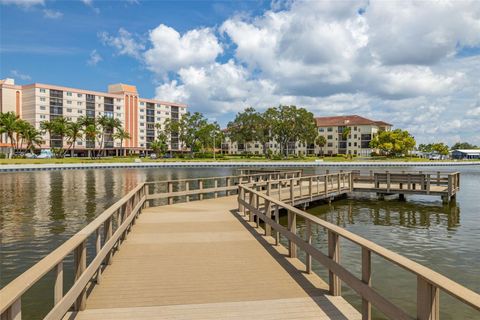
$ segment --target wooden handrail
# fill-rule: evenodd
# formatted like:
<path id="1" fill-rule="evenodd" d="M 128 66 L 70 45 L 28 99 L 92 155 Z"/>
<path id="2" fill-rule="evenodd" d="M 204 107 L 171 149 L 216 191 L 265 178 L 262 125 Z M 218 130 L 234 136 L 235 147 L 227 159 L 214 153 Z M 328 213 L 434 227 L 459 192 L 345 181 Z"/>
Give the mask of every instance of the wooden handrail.
<path id="1" fill-rule="evenodd" d="M 279 208 L 284 208 L 292 215 L 302 217 L 309 224 L 313 223 L 326 229 L 330 234 L 339 236 L 361 246 L 363 254 L 366 258 L 372 252 L 397 265 L 415 274 L 418 279 L 417 296 L 417 315 L 419 319 L 427 319 L 426 315 L 430 312 L 438 312 L 438 288 L 468 305 L 480 311 L 480 295 L 473 291 L 426 267 L 334 224 L 325 221 L 284 202 L 274 198 L 245 185 L 239 185 L 239 196 L 238 200 L 240 213 L 248 210 L 250 215 L 256 215 L 272 228 L 287 238 L 289 242 L 306 252 L 307 256 L 315 259 L 328 268 L 334 275 L 338 277 L 358 293 L 367 304 L 371 303 L 388 316 L 397 319 L 406 319 L 410 318 L 407 314 L 387 300 L 370 287 L 369 282 L 370 275 L 362 274 L 362 279 L 359 279 L 343 267 L 338 261 L 325 255 L 306 240 L 301 238 L 289 228 L 284 227 L 278 223 L 277 216 L 274 221 L 265 212 L 266 208 L 275 207 L 277 213 Z M 246 200 L 247 195 L 251 198 L 263 199 L 263 203 L 268 205 L 261 206 L 259 201 L 252 202 Z M 369 267 L 370 259 L 364 258 L 362 264 L 365 268 Z M 364 316 L 370 314 L 369 307 L 363 308 Z M 426 309 L 422 306 L 431 304 L 432 308 Z M 332 241 L 329 235 L 329 247 Z M 338 283 L 333 287 L 338 290 Z"/>
<path id="2" fill-rule="evenodd" d="M 105 244 L 97 253 L 93 261 L 86 269 L 80 266 L 75 268 L 79 274 L 69 291 L 62 297 L 57 296 L 61 293 L 60 286 L 55 285 L 55 299 L 56 306 L 62 306 L 63 310 L 67 311 L 70 306 L 81 296 L 85 289 L 86 285 L 93 277 L 87 277 L 98 271 L 102 263 L 111 252 L 114 245 L 119 242 L 121 238 L 128 230 L 144 204 L 146 197 L 144 184 L 140 183 L 126 195 L 106 210 L 89 224 L 70 238 L 64 243 L 0 290 L 0 314 L 3 319 L 18 319 L 22 309 L 17 307 L 21 302 L 22 295 L 50 271 L 55 269 L 63 275 L 63 267 L 57 267 L 62 265 L 66 256 L 80 248 L 84 252 L 87 239 L 93 234 L 98 235 L 98 231 L 102 226 L 111 225 L 112 218 L 122 210 L 128 210 L 128 212 L 123 211 L 122 216 L 127 215 L 122 222 L 118 224 L 115 232 L 109 239 L 105 239 Z M 81 256 L 81 261 L 76 261 L 76 263 L 86 263 L 86 257 Z M 62 282 L 64 278 L 57 275 L 56 280 Z M 67 309 L 63 308 L 67 305 Z"/>

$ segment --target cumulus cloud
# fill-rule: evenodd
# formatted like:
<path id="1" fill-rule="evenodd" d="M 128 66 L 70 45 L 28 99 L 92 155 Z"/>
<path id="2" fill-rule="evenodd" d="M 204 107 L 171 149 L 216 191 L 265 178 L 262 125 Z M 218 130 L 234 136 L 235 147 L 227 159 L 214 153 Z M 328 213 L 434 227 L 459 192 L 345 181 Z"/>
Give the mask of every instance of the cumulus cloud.
<path id="1" fill-rule="evenodd" d="M 421 143 L 437 140 L 452 142 L 457 138 L 480 137 L 478 126 L 464 126 L 473 117 L 480 116 L 480 76 L 480 56 L 460 57 L 461 48 L 480 46 L 480 1 L 443 2 L 388 1 L 365 0 L 361 1 L 272 1 L 272 8 L 255 17 L 242 14 L 229 17 L 217 28 L 198 28 L 183 33 L 163 24 L 150 31 L 145 43 L 122 28 L 116 37 L 105 33 L 100 36 L 104 43 L 116 49 L 117 53 L 135 57 L 160 80 L 156 90 L 157 98 L 188 103 L 193 110 L 205 112 L 208 116 L 228 120 L 237 112 L 248 106 L 253 106 L 260 110 L 280 104 L 293 104 L 306 107 L 318 115 L 358 114 L 375 119 L 391 122 L 396 126 L 410 130 Z"/>
<path id="2" fill-rule="evenodd" d="M 100 13 L 100 9 L 99 8 L 94 6 L 94 4 L 93 0 L 82 0 L 80 1 L 86 5 L 84 6 L 88 6 L 87 7 L 91 8 L 94 13 L 98 14 Z"/>
<path id="3" fill-rule="evenodd" d="M 59 19 L 63 17 L 63 13 L 59 11 L 48 9 L 44 9 L 43 12 L 45 18 L 52 19 Z"/>
<path id="4" fill-rule="evenodd" d="M 87 64 L 93 66 L 97 65 L 99 62 L 103 60 L 103 59 L 99 53 L 98 53 L 96 49 L 95 49 L 91 51 L 89 58 L 87 61 Z"/>
<path id="5" fill-rule="evenodd" d="M 113 36 L 106 32 L 102 32 L 98 34 L 99 39 L 104 45 L 109 46 L 114 48 L 119 55 L 124 55 L 133 57 L 138 59 L 142 59 L 143 54 L 142 52 L 145 48 L 143 41 L 129 32 L 123 28 L 120 28 L 117 36 Z"/>
<path id="6" fill-rule="evenodd" d="M 212 30 L 208 28 L 196 29 L 189 31 L 182 35 L 173 28 L 161 24 L 149 33 L 149 39 L 152 47 L 145 52 L 145 61 L 149 69 L 159 74 L 163 74 L 170 71 L 176 71 L 182 68 L 192 66 L 200 66 L 213 63 L 217 57 L 223 50 Z"/>

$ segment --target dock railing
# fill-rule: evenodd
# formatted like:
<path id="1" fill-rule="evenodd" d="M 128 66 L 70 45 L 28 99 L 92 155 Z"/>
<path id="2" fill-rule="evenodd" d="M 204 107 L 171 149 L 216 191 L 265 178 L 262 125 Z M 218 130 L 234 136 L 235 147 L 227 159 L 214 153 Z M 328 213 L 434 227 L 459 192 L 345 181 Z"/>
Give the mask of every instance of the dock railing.
<path id="1" fill-rule="evenodd" d="M 254 188 L 246 185 L 239 185 L 238 200 L 238 209 L 241 214 L 249 216 L 249 220 L 253 221 L 255 215 L 259 226 L 259 219 L 265 223 L 265 236 L 271 236 L 274 229 L 275 244 L 279 245 L 281 235 L 288 239 L 288 249 L 290 257 L 297 257 L 297 248 L 304 251 L 306 255 L 305 265 L 307 274 L 312 272 L 312 258 L 317 261 L 329 270 L 329 293 L 336 296 L 341 296 L 341 283 L 343 282 L 355 291 L 362 299 L 362 319 L 371 319 L 371 309 L 372 305 L 391 319 L 413 319 L 410 315 L 378 293 L 371 285 L 372 267 L 371 257 L 373 253 L 391 262 L 416 275 L 417 279 L 417 319 L 439 319 L 439 291 L 443 291 L 475 309 L 480 311 L 480 295 L 436 272 L 411 260 L 333 224 L 307 213 Z M 342 266 L 340 259 L 340 241 L 341 237 L 361 246 L 362 275 L 360 279 Z M 313 224 L 326 229 L 328 234 L 328 255 L 324 254 L 312 244 L 312 228 Z M 306 226 L 305 239 L 297 234 L 297 222 L 298 218 L 304 218 Z M 279 212 L 282 208 L 288 211 L 288 224 L 286 228 L 279 223 Z"/>
<path id="2" fill-rule="evenodd" d="M 1 320 L 18 320 L 22 319 L 21 310 L 21 302 L 23 294 L 34 285 L 48 273 L 54 271 L 54 289 L 52 293 L 55 304 L 44 319 L 61 319 L 72 306 L 77 311 L 85 309 L 86 303 L 86 287 L 93 280 L 100 284 L 103 265 L 111 264 L 111 258 L 114 251 L 119 249 L 122 242 L 126 237 L 142 209 L 146 199 L 146 191 L 144 183 L 140 183 L 126 195 L 106 210 L 84 228 L 25 272 L 4 287 L 0 292 L 0 310 Z M 63 293 L 64 267 L 64 261 L 72 252 L 74 257 L 74 283 L 67 292 Z M 95 251 L 92 261 L 87 265 L 87 241 L 93 238 L 95 245 Z"/>

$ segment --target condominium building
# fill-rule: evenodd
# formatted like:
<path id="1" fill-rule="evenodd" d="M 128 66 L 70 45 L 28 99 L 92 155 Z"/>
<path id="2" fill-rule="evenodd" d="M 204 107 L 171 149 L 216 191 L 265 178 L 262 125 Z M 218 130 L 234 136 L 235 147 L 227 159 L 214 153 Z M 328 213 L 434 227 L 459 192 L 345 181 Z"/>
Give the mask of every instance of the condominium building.
<path id="1" fill-rule="evenodd" d="M 332 155 L 335 154 L 346 154 L 364 156 L 369 156 L 373 152 L 379 152 L 370 147 L 370 141 L 381 131 L 390 131 L 392 127 L 391 124 L 381 121 L 372 120 L 356 115 L 348 116 L 319 117 L 315 118 L 319 135 L 324 136 L 326 140 L 325 146 L 321 148 L 316 145 L 316 153 Z"/>
<path id="2" fill-rule="evenodd" d="M 136 86 L 124 84 L 118 84 L 108 85 L 108 92 L 101 92 L 39 83 L 17 86 L 11 78 L 0 81 L 0 112 L 13 111 L 21 117 L 39 129 L 42 122 L 51 120 L 57 117 L 65 117 L 75 122 L 81 116 L 94 118 L 103 115 L 120 120 L 124 129 L 130 134 L 130 139 L 124 140 L 122 146 L 120 140 L 114 140 L 111 135 L 107 135 L 107 139 L 104 143 L 104 148 L 114 150 L 122 147 L 132 152 L 137 152 L 148 149 L 151 142 L 157 138 L 157 125 L 162 127 L 167 119 L 177 120 L 187 112 L 187 106 L 183 104 L 139 97 Z M 45 134 L 45 143 L 42 148 L 62 147 L 62 140 L 56 136 Z M 79 151 L 101 146 L 98 141 L 86 141 L 80 138 L 76 144 Z M 169 145 L 170 150 L 179 150 L 178 134 L 172 133 L 170 138 Z"/>
<path id="3" fill-rule="evenodd" d="M 318 134 L 324 137 L 326 142 L 323 147 L 313 143 L 308 144 L 303 142 L 293 141 L 289 143 L 286 151 L 288 154 L 319 155 L 329 155 L 346 154 L 362 156 L 370 156 L 372 152 L 379 152 L 370 147 L 370 141 L 381 131 L 388 131 L 392 128 L 391 124 L 381 121 L 372 120 L 356 115 L 348 116 L 319 117 L 315 118 Z M 222 151 L 229 154 L 240 154 L 244 153 L 257 154 L 263 154 L 264 150 L 262 143 L 255 141 L 240 143 L 232 141 L 227 137 L 222 144 Z M 267 142 L 265 147 L 275 153 L 280 153 L 280 145 L 274 140 Z"/>

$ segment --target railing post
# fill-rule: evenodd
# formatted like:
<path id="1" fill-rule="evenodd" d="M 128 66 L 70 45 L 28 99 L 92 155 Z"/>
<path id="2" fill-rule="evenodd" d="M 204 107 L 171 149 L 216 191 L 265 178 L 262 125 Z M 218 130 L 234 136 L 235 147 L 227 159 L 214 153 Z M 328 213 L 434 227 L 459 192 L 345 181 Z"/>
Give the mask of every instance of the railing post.
<path id="1" fill-rule="evenodd" d="M 267 196 L 270 196 L 271 190 L 271 181 L 269 181 L 271 180 L 267 181 Z"/>
<path id="2" fill-rule="evenodd" d="M 1 315 L 1 320 L 20 320 L 22 319 L 21 308 L 21 297 L 20 297 L 2 314 Z"/>
<path id="3" fill-rule="evenodd" d="M 329 230 L 328 233 L 328 253 L 330 258 L 335 262 L 340 263 L 340 250 L 339 235 Z M 329 290 L 331 295 L 336 296 L 341 296 L 341 283 L 340 278 L 336 275 L 329 269 Z"/>
<path id="4" fill-rule="evenodd" d="M 293 179 L 289 180 L 290 182 L 290 193 L 291 205 L 294 206 L 294 190 Z"/>
<path id="5" fill-rule="evenodd" d="M 252 208 L 256 209 L 256 197 L 254 193 L 252 192 L 250 192 L 250 203 L 252 207 Z M 253 222 L 254 220 L 254 214 L 253 210 L 249 210 L 249 222 Z"/>
<path id="6" fill-rule="evenodd" d="M 190 182 L 188 181 L 186 181 L 185 190 L 186 191 L 188 192 L 190 189 Z M 186 202 L 189 202 L 190 200 L 190 196 L 188 195 L 186 195 Z"/>
<path id="7" fill-rule="evenodd" d="M 313 179 L 311 176 L 309 179 L 309 192 L 310 200 L 314 199 L 313 198 Z"/>
<path id="8" fill-rule="evenodd" d="M 291 233 L 296 234 L 296 214 L 288 209 L 288 229 Z M 288 241 L 289 257 L 292 258 L 296 258 L 297 256 L 296 244 L 292 241 L 290 240 Z"/>
<path id="9" fill-rule="evenodd" d="M 228 177 L 226 179 L 226 186 L 227 188 L 231 186 L 231 179 L 232 178 Z M 226 193 L 227 196 L 231 195 L 231 191 L 229 190 L 227 190 Z"/>
<path id="10" fill-rule="evenodd" d="M 54 294 L 54 305 L 58 304 L 61 300 L 63 297 L 63 261 L 61 261 L 56 265 L 55 269 L 55 273 Z"/>
<path id="11" fill-rule="evenodd" d="M 448 197 L 451 197 L 453 188 L 452 189 L 453 183 L 452 175 L 448 174 Z"/>
<path id="12" fill-rule="evenodd" d="M 307 219 L 306 222 L 306 241 L 310 246 L 312 243 L 312 234 L 311 221 Z M 306 253 L 306 271 L 309 275 L 311 272 L 312 259 L 310 254 Z"/>
<path id="13" fill-rule="evenodd" d="M 430 174 L 427 174 L 426 188 L 427 194 L 430 194 L 431 183 L 431 179 Z"/>
<path id="14" fill-rule="evenodd" d="M 241 185 L 239 185 L 238 198 L 238 211 L 243 215 L 245 215 L 244 206 L 240 201 L 241 200 L 245 201 L 245 191 Z"/>
<path id="15" fill-rule="evenodd" d="M 391 176 L 389 171 L 386 172 L 387 184 L 387 192 L 389 192 L 391 187 Z"/>
<path id="16" fill-rule="evenodd" d="M 364 247 L 362 247 L 362 282 L 366 284 L 370 287 L 371 285 L 371 251 Z M 362 299 L 362 320 L 370 320 L 371 318 L 371 304 L 368 300 L 364 299 Z"/>
<path id="17" fill-rule="evenodd" d="M 101 239 L 100 228 L 97 228 L 96 233 L 96 245 L 95 256 L 97 256 L 101 250 Z M 102 283 L 101 282 L 102 269 L 102 265 L 101 263 L 97 271 L 96 282 L 98 284 Z"/>
<path id="18" fill-rule="evenodd" d="M 439 289 L 427 281 L 419 275 L 417 277 L 417 320 L 439 320 Z"/>
<path id="19" fill-rule="evenodd" d="M 106 243 L 112 236 L 112 217 L 110 216 L 104 223 L 104 242 Z M 105 261 L 106 264 L 111 265 L 112 261 L 112 248 L 106 256 Z"/>
<path id="20" fill-rule="evenodd" d="M 266 217 L 271 219 L 271 203 L 269 200 L 265 200 L 265 213 Z M 271 236 L 271 225 L 268 223 L 270 222 L 265 221 L 265 236 Z"/>
<path id="21" fill-rule="evenodd" d="M 324 185 L 325 197 L 329 196 L 328 195 L 328 186 L 327 177 L 329 176 L 325 175 L 324 178 Z"/>
<path id="22" fill-rule="evenodd" d="M 74 259 L 75 283 L 80 277 L 86 269 L 86 244 L 84 240 L 74 251 Z M 74 311 L 83 311 L 86 307 L 86 288 L 83 288 L 80 294 L 77 298 L 74 304 Z"/>
<path id="23" fill-rule="evenodd" d="M 216 178 L 214 181 L 214 189 L 217 190 L 218 186 L 218 181 Z M 216 190 L 214 193 L 214 197 L 215 199 L 218 198 L 218 193 Z"/>
<path id="24" fill-rule="evenodd" d="M 173 204 L 173 197 L 171 197 L 171 193 L 173 192 L 173 183 L 170 181 L 168 181 L 167 183 L 168 191 L 167 189 L 168 195 L 168 203 L 169 205 Z"/>
<path id="25" fill-rule="evenodd" d="M 277 203 L 275 206 L 275 222 L 278 224 L 280 224 L 279 217 L 279 206 Z M 280 236 L 280 232 L 277 230 L 276 229 L 275 236 L 275 245 L 278 246 L 279 244 Z"/>
<path id="26" fill-rule="evenodd" d="M 199 200 L 203 200 L 203 194 L 201 193 L 203 189 L 203 180 L 199 180 L 198 184 L 199 186 L 200 193 L 199 194 Z"/>
<path id="27" fill-rule="evenodd" d="M 353 192 L 354 185 L 354 181 L 352 172 L 350 172 L 349 175 L 349 188 L 350 186 L 349 191 L 352 192 Z"/>

